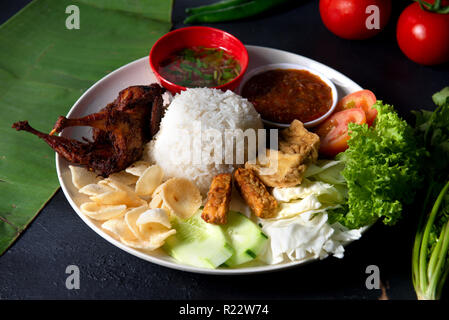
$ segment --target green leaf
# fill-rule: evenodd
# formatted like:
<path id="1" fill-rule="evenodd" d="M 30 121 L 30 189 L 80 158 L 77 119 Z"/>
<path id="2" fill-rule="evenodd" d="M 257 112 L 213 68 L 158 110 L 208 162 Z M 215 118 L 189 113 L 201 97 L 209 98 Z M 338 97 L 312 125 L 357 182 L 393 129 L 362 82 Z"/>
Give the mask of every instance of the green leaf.
<path id="1" fill-rule="evenodd" d="M 449 102 L 447 102 L 449 98 L 449 87 L 445 87 L 445 88 L 438 92 L 433 95 L 432 98 L 435 104 L 440 107 L 444 105 L 444 104 L 448 104 Z"/>
<path id="2" fill-rule="evenodd" d="M 337 220 L 349 228 L 358 228 L 374 222 L 380 218 L 385 225 L 394 225 L 401 217 L 404 204 L 410 204 L 416 191 L 422 180 L 419 172 L 424 151 L 417 143 L 413 134 L 413 129 L 403 120 L 398 116 L 393 107 L 379 101 L 375 104 L 378 114 L 374 126 L 360 125 L 353 123 L 348 124 L 350 133 L 349 148 L 344 152 L 339 154 L 337 158 L 345 164 L 342 174 L 347 183 L 348 191 L 348 199 L 347 206 L 342 207 L 330 214 L 332 220 Z"/>
<path id="3" fill-rule="evenodd" d="M 427 161 L 426 159 L 425 174 L 429 181 L 440 181 L 445 182 L 449 177 L 448 172 L 449 174 L 449 87 L 447 87 L 433 95 L 433 100 L 438 106 L 433 112 L 422 110 L 414 112 L 416 119 L 415 134 L 429 152 L 429 158 Z"/>
<path id="4" fill-rule="evenodd" d="M 0 254 L 4 252 L 24 229 L 58 188 L 58 182 L 55 171 L 54 152 L 46 144 L 30 134 L 14 131 L 11 127 L 12 123 L 21 120 L 29 120 L 31 125 L 42 131 L 50 131 L 59 115 L 65 115 L 73 104 L 84 91 L 106 74 L 129 62 L 146 55 L 156 40 L 171 28 L 172 0 L 35 0 L 0 27 L 0 132 L 2 139 L 0 139 Z M 69 14 L 64 13 L 69 5 L 79 6 L 80 16 L 80 29 L 66 29 L 65 22 Z"/>

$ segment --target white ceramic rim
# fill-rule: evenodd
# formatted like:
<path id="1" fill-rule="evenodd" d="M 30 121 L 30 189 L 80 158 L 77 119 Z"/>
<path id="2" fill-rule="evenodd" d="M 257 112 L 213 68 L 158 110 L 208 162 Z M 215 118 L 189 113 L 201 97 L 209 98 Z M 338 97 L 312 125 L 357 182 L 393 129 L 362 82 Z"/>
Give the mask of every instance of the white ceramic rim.
<path id="1" fill-rule="evenodd" d="M 304 127 L 312 127 L 316 126 L 322 122 L 331 115 L 334 111 L 336 107 L 338 100 L 338 95 L 337 90 L 333 82 L 327 77 L 321 73 L 311 68 L 307 67 L 303 65 L 290 63 L 275 63 L 261 66 L 257 68 L 253 69 L 245 74 L 238 88 L 237 94 L 240 94 L 246 82 L 256 75 L 269 70 L 283 69 L 287 69 L 304 70 L 309 72 L 317 76 L 331 88 L 332 98 L 332 104 L 329 110 L 325 114 L 318 118 L 314 120 L 304 123 Z M 290 124 L 281 123 L 275 122 L 268 120 L 262 118 L 263 122 L 271 126 L 282 128 L 286 128 L 290 126 Z"/>
<path id="2" fill-rule="evenodd" d="M 249 267 L 232 269 L 213 269 L 201 268 L 178 263 L 173 259 L 169 257 L 160 258 L 129 247 L 125 245 L 102 230 L 90 219 L 82 213 L 80 209 L 71 196 L 65 178 L 70 184 L 72 180 L 63 176 L 63 167 L 67 166 L 67 162 L 56 153 L 55 155 L 56 163 L 56 169 L 61 188 L 67 200 L 79 217 L 95 232 L 108 242 L 124 251 L 144 260 L 169 268 L 187 272 L 216 275 L 241 275 L 257 273 L 267 273 L 290 268 L 316 261 L 319 258 L 313 258 L 306 260 L 296 261 L 292 261 L 280 264 Z M 247 45 L 248 52 L 255 54 L 264 55 L 276 53 L 285 56 L 285 59 L 299 59 L 313 65 L 324 69 L 332 75 L 332 81 L 340 85 L 343 89 L 348 90 L 350 87 L 353 91 L 362 89 L 359 85 L 347 77 L 335 70 L 314 60 L 295 54 L 281 50 L 264 47 Z M 146 56 L 127 64 L 106 75 L 87 90 L 82 95 L 75 103 L 66 116 L 69 117 L 76 112 L 76 110 L 83 100 L 89 100 L 96 90 L 101 90 L 107 80 L 113 77 L 128 68 L 136 64 L 148 62 L 148 57 Z M 363 228 L 361 232 L 363 233 L 370 227 L 368 226 Z M 349 241 L 344 244 L 345 247 L 354 241 Z M 64 137 L 64 131 L 60 134 Z M 250 70 L 251 61 L 248 68 Z"/>

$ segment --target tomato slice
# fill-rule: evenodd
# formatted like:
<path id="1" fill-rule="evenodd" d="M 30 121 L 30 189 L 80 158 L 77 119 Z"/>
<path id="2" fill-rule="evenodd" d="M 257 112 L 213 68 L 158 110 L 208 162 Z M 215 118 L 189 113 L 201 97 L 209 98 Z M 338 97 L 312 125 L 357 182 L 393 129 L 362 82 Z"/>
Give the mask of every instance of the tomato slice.
<path id="1" fill-rule="evenodd" d="M 323 123 L 317 128 L 315 132 L 320 138 L 320 153 L 326 156 L 333 157 L 339 153 L 345 151 L 348 147 L 347 141 L 349 140 L 348 129 L 348 123 L 353 123 L 362 124 L 366 123 L 366 116 L 364 111 L 360 108 L 353 108 L 334 113 Z"/>
<path id="2" fill-rule="evenodd" d="M 377 110 L 372 107 L 375 103 L 377 99 L 373 92 L 369 90 L 361 90 L 350 94 L 342 98 L 338 103 L 336 108 L 336 112 L 348 109 L 355 108 L 359 108 L 363 109 L 366 115 L 366 120 L 369 126 L 373 124 L 375 119 L 377 115 Z"/>

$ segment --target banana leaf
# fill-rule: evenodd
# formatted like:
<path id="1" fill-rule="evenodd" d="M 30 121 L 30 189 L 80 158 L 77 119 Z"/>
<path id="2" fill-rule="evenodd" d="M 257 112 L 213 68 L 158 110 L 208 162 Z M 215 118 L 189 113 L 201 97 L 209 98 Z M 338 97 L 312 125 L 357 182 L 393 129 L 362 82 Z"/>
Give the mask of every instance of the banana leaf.
<path id="1" fill-rule="evenodd" d="M 6 22 L 0 26 L 0 218 L 0 255 L 8 248 L 32 220 L 59 187 L 55 170 L 54 153 L 44 142 L 29 134 L 22 132 L 17 132 L 11 128 L 12 123 L 21 120 L 29 120 L 31 125 L 44 132 L 49 132 L 58 116 L 65 115 L 80 95 L 94 83 L 109 72 L 129 62 L 146 55 L 156 40 L 171 29 L 172 0 L 35 0 Z M 70 5 L 76 5 L 79 9 L 79 29 L 67 29 L 65 20 L 74 12 L 66 13 L 66 8 Z"/>

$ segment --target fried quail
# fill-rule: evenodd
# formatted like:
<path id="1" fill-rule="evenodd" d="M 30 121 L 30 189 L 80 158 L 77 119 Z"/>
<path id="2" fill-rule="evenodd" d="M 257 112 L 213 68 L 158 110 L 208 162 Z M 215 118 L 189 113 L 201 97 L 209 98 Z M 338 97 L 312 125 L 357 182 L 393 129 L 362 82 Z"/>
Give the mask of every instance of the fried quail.
<path id="1" fill-rule="evenodd" d="M 123 170 L 142 156 L 143 146 L 157 133 L 163 112 L 163 102 L 162 95 L 166 90 L 157 84 L 146 86 L 131 86 L 121 91 L 116 99 L 98 112 L 81 118 L 73 118 L 59 117 L 51 133 L 47 135 L 32 128 L 26 120 L 14 123 L 12 127 L 19 131 L 23 130 L 31 133 L 42 139 L 52 148 L 68 161 L 72 163 L 82 165 L 104 177 L 108 176 L 112 173 Z M 60 132 L 65 128 L 74 126 L 92 126 L 92 142 L 85 138 L 84 142 L 53 135 Z"/>

